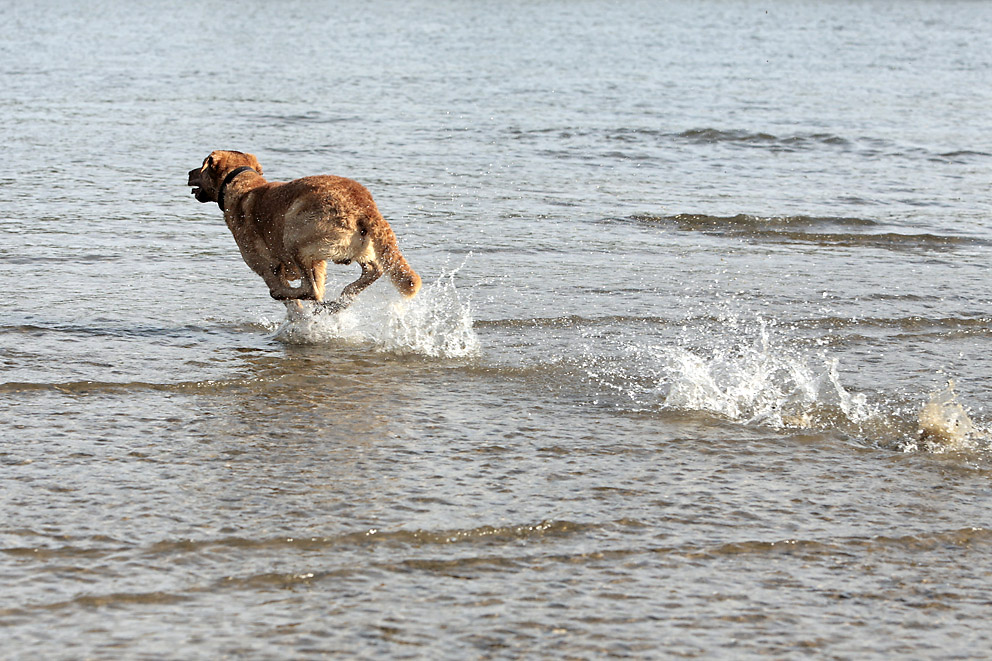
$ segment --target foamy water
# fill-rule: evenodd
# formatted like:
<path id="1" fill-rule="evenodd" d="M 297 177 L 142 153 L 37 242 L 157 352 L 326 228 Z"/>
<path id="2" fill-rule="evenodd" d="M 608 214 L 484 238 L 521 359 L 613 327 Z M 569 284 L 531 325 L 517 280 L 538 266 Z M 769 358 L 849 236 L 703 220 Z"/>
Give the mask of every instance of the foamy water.
<path id="1" fill-rule="evenodd" d="M 342 343 L 367 346 L 375 351 L 400 354 L 413 354 L 439 358 L 464 358 L 479 355 L 481 348 L 479 339 L 473 328 L 470 301 L 463 299 L 456 287 L 456 271 L 441 274 L 434 282 L 425 282 L 421 291 L 414 299 L 401 299 L 393 292 L 377 288 L 374 294 L 359 298 L 353 305 L 337 314 L 308 311 L 299 313 L 290 308 L 286 320 L 275 333 L 275 339 L 292 344 L 319 344 Z"/>
<path id="2" fill-rule="evenodd" d="M 718 334 L 697 331 L 685 332 L 673 341 L 665 344 L 625 344 L 619 352 L 627 358 L 603 369 L 593 369 L 587 374 L 601 385 L 624 394 L 634 404 L 666 410 L 707 413 L 746 425 L 768 426 L 774 428 L 854 428 L 878 414 L 865 393 L 850 393 L 842 383 L 838 368 L 839 360 L 821 349 L 803 347 L 787 338 L 760 318 L 746 321 L 725 316 L 721 321 L 722 331 Z"/>
<path id="3" fill-rule="evenodd" d="M 761 325 L 758 337 L 727 336 L 734 344 L 704 352 L 688 348 L 671 348 L 663 351 L 667 373 L 660 385 L 666 407 L 712 412 L 746 424 L 763 424 L 779 427 L 835 426 L 842 421 L 848 425 L 856 425 L 871 415 L 864 393 L 852 394 L 842 385 L 838 371 L 838 360 L 822 353 L 808 353 L 773 342 L 766 327 Z"/>

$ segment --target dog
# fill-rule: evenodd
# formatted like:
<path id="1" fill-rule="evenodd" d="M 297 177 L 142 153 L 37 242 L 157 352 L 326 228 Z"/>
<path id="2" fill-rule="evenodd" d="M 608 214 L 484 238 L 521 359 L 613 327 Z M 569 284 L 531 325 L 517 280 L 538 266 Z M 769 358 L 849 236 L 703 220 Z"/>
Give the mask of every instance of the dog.
<path id="1" fill-rule="evenodd" d="M 378 209 L 369 191 L 355 180 L 327 175 L 305 177 L 287 182 L 268 182 L 262 175 L 262 168 L 254 154 L 218 149 L 207 156 L 200 167 L 189 171 L 188 184 L 200 203 L 217 202 L 247 265 L 264 279 L 272 297 L 302 310 L 302 301 L 314 301 L 321 310 L 337 312 L 346 308 L 358 295 L 385 273 L 403 297 L 413 297 L 421 288 L 421 279 L 400 252 L 395 234 Z M 336 301 L 324 302 L 327 261 L 346 265 L 356 261 L 362 269 L 359 278 L 344 288 Z"/>

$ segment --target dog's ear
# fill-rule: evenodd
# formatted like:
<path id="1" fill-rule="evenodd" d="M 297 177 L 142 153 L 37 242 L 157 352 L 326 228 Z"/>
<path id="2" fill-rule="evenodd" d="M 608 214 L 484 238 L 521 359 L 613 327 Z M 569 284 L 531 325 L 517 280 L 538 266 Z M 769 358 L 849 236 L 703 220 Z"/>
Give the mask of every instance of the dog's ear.
<path id="1" fill-rule="evenodd" d="M 218 163 L 218 156 L 219 152 L 215 150 L 209 154 L 204 161 L 204 167 L 215 169 Z"/>
<path id="2" fill-rule="evenodd" d="M 262 168 L 257 158 L 253 154 L 247 153 L 245 154 L 249 160 L 251 166 L 259 175 L 263 174 Z"/>

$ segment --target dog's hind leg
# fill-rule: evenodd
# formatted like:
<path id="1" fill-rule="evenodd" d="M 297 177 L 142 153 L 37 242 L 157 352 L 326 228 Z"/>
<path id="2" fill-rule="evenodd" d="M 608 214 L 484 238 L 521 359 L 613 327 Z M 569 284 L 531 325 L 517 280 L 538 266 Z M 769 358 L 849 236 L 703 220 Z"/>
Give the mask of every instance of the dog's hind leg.
<path id="1" fill-rule="evenodd" d="M 378 262 L 374 261 L 371 261 L 360 264 L 362 270 L 358 279 L 345 287 L 342 291 L 341 295 L 334 301 L 323 303 L 324 309 L 330 312 L 338 312 L 348 307 L 357 295 L 377 280 L 383 274 L 384 270 Z"/>
<path id="2" fill-rule="evenodd" d="M 344 288 L 338 300 L 346 300 L 350 303 L 357 295 L 377 280 L 382 275 L 384 271 L 380 264 L 376 261 L 368 261 L 360 264 L 362 270 L 359 278 Z"/>

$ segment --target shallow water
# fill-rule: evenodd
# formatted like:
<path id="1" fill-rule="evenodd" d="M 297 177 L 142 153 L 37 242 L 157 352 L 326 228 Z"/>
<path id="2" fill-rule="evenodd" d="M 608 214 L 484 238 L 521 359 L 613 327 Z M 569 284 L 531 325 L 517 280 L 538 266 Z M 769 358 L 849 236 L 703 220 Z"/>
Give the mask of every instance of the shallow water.
<path id="1" fill-rule="evenodd" d="M 977 2 L 781 2 L 318 3 L 216 5 L 13 3 L 0 8 L 0 100 L 4 163 L 0 171 L 0 465 L 3 469 L 0 626 L 9 658 L 860 658 L 984 658 L 989 650 L 992 444 L 989 259 L 992 254 L 992 150 L 987 115 L 992 103 L 991 5 Z M 409 302 L 380 282 L 337 317 L 291 320 L 241 260 L 216 208 L 191 199 L 184 174 L 215 147 L 251 151 L 274 181 L 323 172 L 353 177 L 369 186 L 426 286 Z M 329 290 L 353 280 L 355 268 L 333 267 Z"/>

